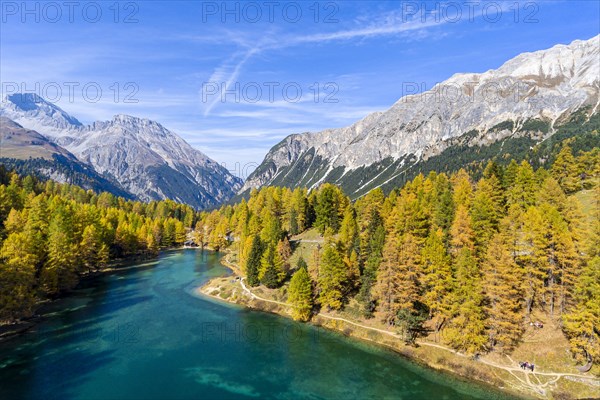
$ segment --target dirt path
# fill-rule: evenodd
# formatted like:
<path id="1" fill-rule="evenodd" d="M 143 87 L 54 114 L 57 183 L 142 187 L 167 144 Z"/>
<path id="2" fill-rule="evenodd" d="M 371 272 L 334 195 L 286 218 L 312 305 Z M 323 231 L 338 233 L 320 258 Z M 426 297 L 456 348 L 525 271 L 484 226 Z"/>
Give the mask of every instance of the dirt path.
<path id="1" fill-rule="evenodd" d="M 256 299 L 262 301 L 281 305 L 285 306 L 289 306 L 289 304 L 273 300 L 266 299 L 256 295 L 249 290 L 243 282 L 244 278 L 240 278 L 240 283 L 244 291 L 248 293 L 253 299 Z"/>
<path id="2" fill-rule="evenodd" d="M 519 367 L 514 367 L 498 364 L 479 357 L 478 361 L 489 366 L 506 371 L 514 377 L 519 382 L 519 386 L 533 391 L 543 396 L 546 396 L 546 388 L 550 385 L 555 383 L 562 377 L 574 377 L 583 379 L 596 386 L 600 386 L 600 380 L 592 376 L 570 373 L 542 372 L 538 371 L 534 372 L 524 370 Z M 323 313 L 318 313 L 317 315 L 327 319 L 341 321 L 365 329 L 378 332 L 384 334 L 400 339 L 399 335 L 393 332 L 364 325 L 354 322 L 344 318 L 331 316 Z M 290 306 L 289 304 L 264 298 L 256 295 L 249 290 L 244 283 L 244 278 L 240 278 L 240 282 L 242 289 L 254 299 L 285 306 Z M 467 357 L 467 356 L 447 347 L 438 344 L 421 341 L 417 341 L 418 345 L 433 347 L 450 352 L 461 357 Z M 539 378 L 540 376 L 554 378 L 543 383 Z M 513 365 L 518 364 L 513 360 L 507 356 Z M 538 382 L 533 382 L 529 377 L 533 377 Z M 518 375 L 523 374 L 522 378 Z"/>

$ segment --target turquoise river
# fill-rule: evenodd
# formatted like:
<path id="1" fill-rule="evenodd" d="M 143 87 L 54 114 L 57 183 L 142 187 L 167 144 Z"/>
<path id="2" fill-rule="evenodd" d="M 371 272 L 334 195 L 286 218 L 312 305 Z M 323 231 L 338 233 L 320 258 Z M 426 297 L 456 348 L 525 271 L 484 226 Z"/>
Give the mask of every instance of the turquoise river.
<path id="1" fill-rule="evenodd" d="M 219 263 L 219 254 L 194 250 L 164 252 L 158 260 L 146 263 L 88 280 L 68 296 L 42 308 L 42 322 L 28 333 L 0 342 L 0 399 L 251 399 L 392 399 L 396 400 L 479 399 L 509 399 L 513 397 L 479 384 L 464 381 L 419 365 L 385 349 L 307 324 L 296 323 L 286 318 L 242 308 L 195 295 L 194 289 L 213 277 L 227 275 L 229 271 Z"/>

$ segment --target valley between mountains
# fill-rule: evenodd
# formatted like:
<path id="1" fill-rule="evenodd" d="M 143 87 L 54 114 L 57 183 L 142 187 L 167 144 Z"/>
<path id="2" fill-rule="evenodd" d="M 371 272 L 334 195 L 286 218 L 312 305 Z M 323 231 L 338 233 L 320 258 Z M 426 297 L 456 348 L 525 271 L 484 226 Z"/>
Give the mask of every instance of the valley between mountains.
<path id="1" fill-rule="evenodd" d="M 370 114 L 351 125 L 314 132 L 294 132 L 272 147 L 245 182 L 157 121 L 118 113 L 112 119 L 85 124 L 58 106 L 33 93 L 10 93 L 0 104 L 0 325 L 30 328 L 39 306 L 74 291 L 83 279 L 127 260 L 163 257 L 165 251 L 184 246 L 226 254 L 221 261 L 234 272 L 232 276 L 211 277 L 196 293 L 321 326 L 384 346 L 430 366 L 498 387 L 514 395 L 550 399 L 600 398 L 600 35 L 516 56 L 495 69 L 480 73 L 458 73 L 428 90 L 402 97 L 387 110 Z M 536 366 L 530 370 L 518 367 L 524 361 Z"/>

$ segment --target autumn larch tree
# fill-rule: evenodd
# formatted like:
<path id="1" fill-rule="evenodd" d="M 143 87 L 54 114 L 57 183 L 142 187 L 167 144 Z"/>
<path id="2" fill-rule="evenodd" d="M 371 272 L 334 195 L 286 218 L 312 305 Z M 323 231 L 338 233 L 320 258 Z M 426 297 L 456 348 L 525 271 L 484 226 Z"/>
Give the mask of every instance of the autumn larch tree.
<path id="1" fill-rule="evenodd" d="M 319 291 L 319 295 L 318 300 L 322 307 L 327 307 L 331 309 L 339 309 L 342 307 L 345 288 L 346 272 L 346 268 L 342 258 L 338 251 L 334 245 L 326 242 L 322 257 L 320 263 L 317 282 Z"/>
<path id="2" fill-rule="evenodd" d="M 481 286 L 481 281 L 476 260 L 468 247 L 463 247 L 459 251 L 455 259 L 456 283 L 452 295 L 452 317 L 444 334 L 445 341 L 454 348 L 472 354 L 482 351 L 486 347 L 487 339 L 485 329 L 485 317 L 483 306 L 484 299 Z"/>
<path id="3" fill-rule="evenodd" d="M 423 301 L 429 310 L 429 316 L 433 321 L 436 332 L 441 329 L 450 316 L 450 301 L 449 296 L 453 286 L 453 281 L 451 260 L 444 245 L 444 234 L 440 227 L 436 229 L 432 229 L 421 252 L 421 261 L 423 272 L 422 282 L 423 290 Z"/>
<path id="4" fill-rule="evenodd" d="M 510 352 L 520 339 L 523 332 L 524 315 L 523 308 L 522 282 L 524 275 L 522 269 L 516 263 L 506 244 L 506 237 L 498 233 L 491 240 L 483 264 L 483 283 L 486 300 L 487 327 L 488 331 L 489 343 L 492 347 L 499 344 L 504 352 Z"/>
<path id="5" fill-rule="evenodd" d="M 294 274 L 291 279 L 288 294 L 288 302 L 292 307 L 292 315 L 293 319 L 301 321 L 309 321 L 311 314 L 313 305 L 312 294 L 312 286 L 310 278 L 306 268 L 300 267 Z"/>

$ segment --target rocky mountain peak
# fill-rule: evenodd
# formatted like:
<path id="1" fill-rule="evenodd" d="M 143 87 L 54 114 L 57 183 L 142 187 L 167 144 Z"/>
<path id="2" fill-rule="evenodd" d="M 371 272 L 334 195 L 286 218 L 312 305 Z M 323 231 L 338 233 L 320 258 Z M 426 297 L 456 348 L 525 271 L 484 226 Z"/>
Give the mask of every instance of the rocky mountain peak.
<path id="1" fill-rule="evenodd" d="M 21 95 L 10 95 L 0 106 L 0 115 L 11 119 L 28 129 L 35 130 L 75 155 L 78 160 L 91 166 L 96 171 L 117 182 L 139 200 L 159 200 L 168 198 L 189 204 L 198 208 L 215 206 L 231 198 L 241 186 L 242 181 L 233 175 L 225 168 L 188 144 L 185 140 L 156 121 L 118 113 L 109 121 L 98 121 L 85 126 L 57 106 L 34 95 Z"/>
<path id="2" fill-rule="evenodd" d="M 424 93 L 406 96 L 400 99 L 388 110 L 371 114 L 350 126 L 317 132 L 291 135 L 271 149 L 263 162 L 244 184 L 241 193 L 256 187 L 275 184 L 279 185 L 316 187 L 323 182 L 334 182 L 360 193 L 387 184 L 404 172 L 409 161 L 414 164 L 438 155 L 464 135 L 471 134 L 470 143 L 488 145 L 514 135 L 528 121 L 539 121 L 545 128 L 537 134 L 542 138 L 553 134 L 555 125 L 580 109 L 589 108 L 590 115 L 596 113 L 600 105 L 600 35 L 588 40 L 578 40 L 566 45 L 557 45 L 549 49 L 521 54 L 505 63 L 497 69 L 479 73 L 458 73 Z M 494 129 L 498 126 L 512 126 L 512 128 Z"/>
<path id="3" fill-rule="evenodd" d="M 58 106 L 47 101 L 35 93 L 16 93 L 5 96 L 0 104 L 0 114 L 17 122 L 22 119 L 35 120 L 41 126 L 45 126 L 61 130 L 74 128 L 83 126 L 81 122 L 67 113 Z"/>

